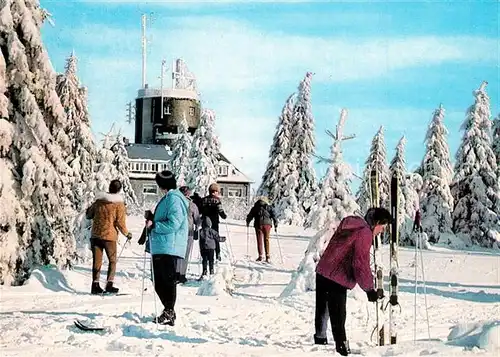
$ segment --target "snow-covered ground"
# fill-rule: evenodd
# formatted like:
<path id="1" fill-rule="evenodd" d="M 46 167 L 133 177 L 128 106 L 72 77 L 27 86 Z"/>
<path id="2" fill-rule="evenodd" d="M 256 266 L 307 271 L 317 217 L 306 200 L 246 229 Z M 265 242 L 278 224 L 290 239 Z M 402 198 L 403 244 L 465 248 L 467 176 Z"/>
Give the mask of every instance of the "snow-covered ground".
<path id="1" fill-rule="evenodd" d="M 16 356 L 245 356 L 330 356 L 335 354 L 333 345 L 315 346 L 312 340 L 314 329 L 314 292 L 278 299 L 303 256 L 312 232 L 283 226 L 279 235 L 284 261 L 281 265 L 276 236 L 271 243 L 274 263 L 270 265 L 253 262 L 256 257 L 255 239 L 250 231 L 250 260 L 246 258 L 247 250 L 246 226 L 241 222 L 229 222 L 220 229 L 230 238 L 223 249 L 231 248 L 235 259 L 233 293 L 214 296 L 196 295 L 202 283 L 194 281 L 178 288 L 176 327 L 159 326 L 158 331 L 150 320 L 154 313 L 154 301 L 151 283 L 147 279 L 144 297 L 144 311 L 141 317 L 141 291 L 143 271 L 143 248 L 135 243 L 141 231 L 142 219 L 132 216 L 128 221 L 133 227 L 134 243 L 126 249 L 118 263 L 117 286 L 131 295 L 104 297 L 90 295 L 91 264 L 81 265 L 70 271 L 61 272 L 49 267 L 36 270 L 27 284 L 21 287 L 1 287 L 0 306 L 0 353 L 1 357 Z M 349 293 L 347 329 L 353 353 L 367 356 L 416 356 L 429 355 L 452 356 L 461 355 L 500 356 L 500 255 L 490 251 L 456 251 L 440 248 L 424 252 L 431 339 L 427 340 L 423 289 L 418 290 L 417 318 L 417 343 L 413 343 L 414 283 L 414 250 L 401 248 L 400 253 L 401 283 L 400 289 L 399 344 L 392 346 L 376 347 L 370 336 L 375 320 L 374 305 L 368 303 L 365 294 L 356 288 Z M 72 324 L 75 318 L 93 320 L 108 328 L 102 332 L 82 332 Z M 189 271 L 193 279 L 199 275 L 198 250 L 195 246 Z M 383 259 L 388 261 L 387 250 Z M 101 279 L 105 279 L 105 268 Z"/>

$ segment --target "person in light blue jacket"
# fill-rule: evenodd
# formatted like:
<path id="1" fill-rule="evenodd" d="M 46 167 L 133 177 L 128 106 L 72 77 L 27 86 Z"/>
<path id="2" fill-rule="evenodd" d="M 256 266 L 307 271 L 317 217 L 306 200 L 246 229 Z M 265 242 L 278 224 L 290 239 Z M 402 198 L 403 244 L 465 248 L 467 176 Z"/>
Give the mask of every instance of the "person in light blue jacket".
<path id="1" fill-rule="evenodd" d="M 156 174 L 155 180 L 160 189 L 164 192 L 164 196 L 160 200 L 157 205 L 153 216 L 153 220 L 147 220 L 146 225 L 148 227 L 149 235 L 150 252 L 152 256 L 155 290 L 164 307 L 162 314 L 154 319 L 159 323 L 174 326 L 176 317 L 175 310 L 174 310 L 177 292 L 176 270 L 179 261 L 185 257 L 187 246 L 189 224 L 188 226 L 189 203 L 182 193 L 177 189 L 177 185 L 175 177 L 171 171 L 163 171 Z"/>

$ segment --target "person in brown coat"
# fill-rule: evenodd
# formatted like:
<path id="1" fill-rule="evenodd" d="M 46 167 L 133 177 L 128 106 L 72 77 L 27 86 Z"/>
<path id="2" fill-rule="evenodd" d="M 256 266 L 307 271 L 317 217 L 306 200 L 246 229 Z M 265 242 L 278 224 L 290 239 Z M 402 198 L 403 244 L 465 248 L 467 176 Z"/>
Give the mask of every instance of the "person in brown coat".
<path id="1" fill-rule="evenodd" d="M 120 180 L 112 180 L 109 186 L 109 193 L 102 193 L 96 196 L 96 201 L 86 210 L 86 218 L 92 220 L 91 243 L 93 262 L 92 276 L 93 280 L 91 290 L 91 294 L 100 294 L 104 292 L 99 283 L 100 273 L 104 249 L 109 262 L 105 292 L 110 293 L 116 293 L 120 290 L 113 286 L 113 282 L 116 270 L 118 230 L 129 240 L 133 237 L 128 230 L 126 224 L 126 210 L 123 198 L 119 193 L 122 188 Z"/>

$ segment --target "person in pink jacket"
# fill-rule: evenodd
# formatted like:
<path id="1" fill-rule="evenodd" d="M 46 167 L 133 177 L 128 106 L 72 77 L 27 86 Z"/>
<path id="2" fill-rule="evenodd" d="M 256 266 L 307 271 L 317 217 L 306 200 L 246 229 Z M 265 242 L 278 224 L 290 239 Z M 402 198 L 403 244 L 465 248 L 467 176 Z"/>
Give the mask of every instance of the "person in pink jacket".
<path id="1" fill-rule="evenodd" d="M 370 208 L 364 218 L 359 216 L 348 216 L 341 221 L 319 261 L 316 268 L 316 296 L 315 319 L 315 333 L 314 338 L 315 344 L 328 344 L 326 335 L 328 319 L 330 319 L 332 330 L 337 352 L 346 357 L 350 352 L 345 330 L 346 312 L 346 302 L 347 290 L 353 289 L 357 283 L 366 292 L 369 301 L 373 302 L 384 296 L 378 296 L 374 288 L 374 279 L 370 265 L 370 253 L 373 237 L 381 233 L 392 220 L 390 212 L 383 208 Z"/>

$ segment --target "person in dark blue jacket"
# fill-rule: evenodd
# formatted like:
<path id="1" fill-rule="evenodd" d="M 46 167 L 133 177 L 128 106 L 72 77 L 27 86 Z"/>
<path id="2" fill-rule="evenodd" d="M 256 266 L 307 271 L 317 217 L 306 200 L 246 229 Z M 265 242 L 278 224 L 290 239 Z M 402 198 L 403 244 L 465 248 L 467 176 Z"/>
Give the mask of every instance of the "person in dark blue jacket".
<path id="1" fill-rule="evenodd" d="M 199 233 L 200 247 L 200 253 L 202 257 L 202 265 L 203 269 L 202 274 L 199 280 L 203 280 L 207 273 L 207 266 L 209 269 L 210 275 L 214 275 L 214 258 L 216 246 L 217 243 L 220 242 L 220 237 L 218 232 L 212 228 L 212 223 L 209 217 L 205 216 L 202 221 L 202 227 Z"/>
<path id="2" fill-rule="evenodd" d="M 156 174 L 155 181 L 164 194 L 158 203 L 155 209 L 153 220 L 147 220 L 146 225 L 149 231 L 150 247 L 153 263 L 153 269 L 155 288 L 157 294 L 164 307 L 162 314 L 154 319 L 161 324 L 167 324 L 173 326 L 175 322 L 176 316 L 174 308 L 176 300 L 177 290 L 176 268 L 179 261 L 185 257 L 187 248 L 189 224 L 188 225 L 189 205 L 187 200 L 184 196 L 176 187 L 177 185 L 175 177 L 171 171 L 163 171 Z"/>

